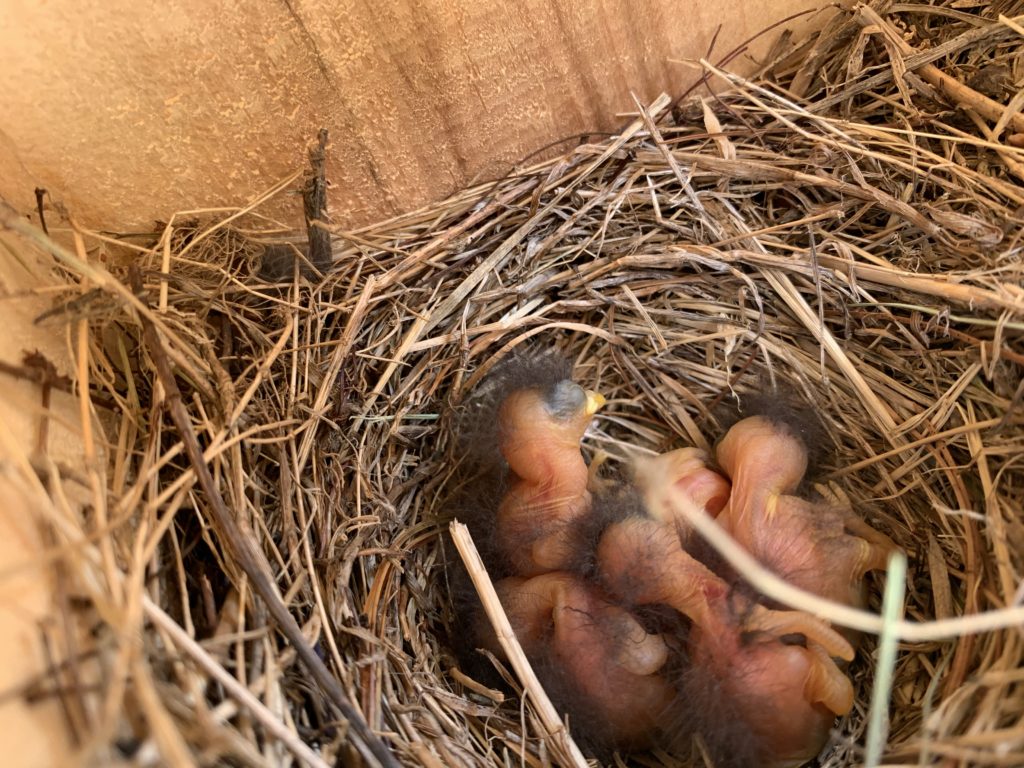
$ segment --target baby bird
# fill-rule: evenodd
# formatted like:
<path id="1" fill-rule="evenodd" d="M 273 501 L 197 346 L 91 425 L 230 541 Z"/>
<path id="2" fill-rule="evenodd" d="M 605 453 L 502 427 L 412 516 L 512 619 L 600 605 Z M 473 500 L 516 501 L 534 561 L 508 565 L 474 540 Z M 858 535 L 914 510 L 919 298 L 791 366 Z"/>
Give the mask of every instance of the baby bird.
<path id="1" fill-rule="evenodd" d="M 600 744 L 625 749 L 649 747 L 658 722 L 675 695 L 670 685 L 658 674 L 668 659 L 667 645 L 661 635 L 648 633 L 631 613 L 603 598 L 594 586 L 567 572 L 553 572 L 527 579 L 512 576 L 495 584 L 500 600 L 522 646 L 549 689 L 559 698 L 571 697 L 576 716 L 585 718 L 600 734 Z M 497 639 L 490 636 L 487 649 L 500 655 Z"/>
<path id="2" fill-rule="evenodd" d="M 784 423 L 762 416 L 754 416 L 742 420 L 731 428 L 717 447 L 716 453 L 719 464 L 732 481 L 732 493 L 727 504 L 718 517 L 718 522 L 745 548 L 766 566 L 795 585 L 821 596 L 852 606 L 862 607 L 864 603 L 864 576 L 870 570 L 885 570 L 889 555 L 898 548 L 888 537 L 872 528 L 850 510 L 825 503 L 814 503 L 793 495 L 808 468 L 808 453 L 804 442 Z"/>
<path id="3" fill-rule="evenodd" d="M 604 403 L 603 397 L 568 380 L 562 380 L 546 388 L 532 387 L 512 392 L 499 407 L 498 445 L 510 471 L 509 488 L 497 511 L 497 535 L 514 572 L 522 576 L 533 576 L 566 568 L 576 557 L 571 527 L 589 512 L 591 500 L 588 488 L 589 471 L 580 450 L 580 442 L 594 414 Z"/>
<path id="4" fill-rule="evenodd" d="M 737 423 L 717 447 L 718 472 L 700 450 L 685 447 L 636 464 L 632 483 L 596 481 L 581 452 L 580 440 L 605 398 L 570 381 L 568 369 L 544 355 L 505 366 L 493 380 L 483 413 L 475 413 L 477 444 L 500 455 L 489 484 L 475 495 L 476 534 L 487 540 L 497 592 L 521 645 L 556 703 L 569 713 L 575 735 L 589 725 L 589 742 L 603 748 L 639 749 L 661 738 L 684 750 L 692 733 L 700 733 L 720 765 L 777 768 L 801 765 L 821 751 L 835 717 L 852 709 L 854 688 L 838 662 L 851 660 L 855 651 L 847 638 L 805 612 L 769 609 L 749 589 L 731 582 L 711 557 L 699 561 L 700 542 L 692 541 L 687 511 L 709 514 L 765 565 L 814 592 L 855 605 L 862 597 L 864 572 L 883 566 L 893 543 L 847 512 L 793 496 L 808 467 L 807 447 L 785 427 L 760 416 Z M 473 642 L 499 655 L 502 649 L 482 613 L 473 626 Z"/>
<path id="5" fill-rule="evenodd" d="M 715 696 L 726 700 L 715 705 L 736 713 L 738 720 L 732 727 L 750 733 L 760 766 L 798 766 L 820 752 L 835 716 L 849 711 L 853 702 L 853 686 L 831 657 L 852 660 L 854 650 L 842 636 L 823 623 L 800 611 L 773 611 L 740 594 L 683 549 L 673 527 L 645 518 L 631 518 L 610 526 L 599 541 L 596 555 L 600 577 L 610 593 L 633 605 L 669 605 L 693 621 L 689 637 L 689 661 L 704 668 L 717 685 L 713 691 L 687 691 L 694 697 Z M 656 502 L 660 506 L 690 502 L 671 484 Z M 729 733 L 730 724 L 717 724 L 723 733 Z M 677 513 L 662 511 L 671 518 Z"/>
<path id="6" fill-rule="evenodd" d="M 601 542 L 598 556 L 606 579 L 634 600 L 665 602 L 691 618 L 693 625 L 689 640 L 690 664 L 702 669 L 703 675 L 685 675 L 680 684 L 680 697 L 698 700 L 715 696 L 714 709 L 729 713 L 730 718 L 708 724 L 701 734 L 723 765 L 755 765 L 776 768 L 802 765 L 819 753 L 837 716 L 846 714 L 853 708 L 853 686 L 833 658 L 853 659 L 853 647 L 842 635 L 803 611 L 771 610 L 735 589 L 690 556 L 653 520 L 624 522 L 620 528 L 610 528 Z M 648 489 L 647 502 L 655 517 L 684 521 L 682 506 L 692 504 L 669 476 L 659 494 L 653 485 Z M 749 741 L 744 763 L 730 760 L 731 745 L 746 735 Z M 639 571 L 647 559 L 665 565 L 643 579 Z M 692 680 L 703 681 L 695 688 Z"/>

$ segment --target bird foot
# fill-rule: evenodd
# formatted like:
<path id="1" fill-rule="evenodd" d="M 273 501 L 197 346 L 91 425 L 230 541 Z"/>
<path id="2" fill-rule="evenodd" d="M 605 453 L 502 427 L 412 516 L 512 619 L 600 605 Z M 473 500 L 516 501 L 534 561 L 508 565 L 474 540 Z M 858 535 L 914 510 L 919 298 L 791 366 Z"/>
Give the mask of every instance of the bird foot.
<path id="1" fill-rule="evenodd" d="M 857 569 L 861 578 L 870 570 L 885 570 L 891 555 L 901 549 L 888 536 L 875 529 L 862 519 L 851 513 L 845 517 L 843 522 L 844 528 L 850 535 L 856 539 L 862 551 L 858 562 Z"/>
<path id="2" fill-rule="evenodd" d="M 843 673 L 821 645 L 809 641 L 807 649 L 813 659 L 804 687 L 805 698 L 812 703 L 819 703 L 837 715 L 845 715 L 852 709 L 854 698 L 853 686 L 849 677 Z"/>
<path id="3" fill-rule="evenodd" d="M 854 693 L 851 681 L 835 661 L 834 656 L 849 662 L 853 659 L 854 651 L 849 642 L 840 634 L 824 623 L 807 614 L 797 611 L 777 611 L 758 606 L 744 628 L 748 631 L 755 629 L 768 633 L 780 639 L 785 635 L 800 634 L 806 638 L 806 660 L 809 666 L 803 689 L 806 700 L 814 705 L 819 703 L 838 715 L 848 714 L 853 705 Z"/>
<path id="4" fill-rule="evenodd" d="M 801 611 L 772 610 L 758 605 L 742 627 L 745 632 L 764 632 L 777 637 L 794 634 L 802 634 L 807 638 L 808 644 L 814 643 L 821 646 L 830 657 L 837 657 L 845 661 L 851 661 L 854 657 L 854 650 L 850 643 L 839 633 L 823 622 Z"/>
<path id="5" fill-rule="evenodd" d="M 731 487 L 726 479 L 707 466 L 707 454 L 696 447 L 686 447 L 648 458 L 638 459 L 634 465 L 635 482 L 648 501 L 648 507 L 661 522 L 671 522 L 687 530 L 690 525 L 676 515 L 671 515 L 671 519 L 663 519 L 670 511 L 671 505 L 661 505 L 650 502 L 670 489 L 682 494 L 696 506 L 712 516 L 716 516 L 727 503 Z"/>

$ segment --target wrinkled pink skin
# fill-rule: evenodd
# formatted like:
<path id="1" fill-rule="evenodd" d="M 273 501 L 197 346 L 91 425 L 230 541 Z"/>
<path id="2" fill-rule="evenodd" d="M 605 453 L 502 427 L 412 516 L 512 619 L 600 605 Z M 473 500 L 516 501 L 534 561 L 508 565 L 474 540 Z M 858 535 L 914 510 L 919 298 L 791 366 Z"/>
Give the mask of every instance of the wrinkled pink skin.
<path id="1" fill-rule="evenodd" d="M 624 541 L 620 530 L 615 540 L 601 543 L 609 548 L 603 561 L 607 568 L 612 558 L 623 558 L 610 572 L 623 588 L 642 581 L 633 599 L 668 603 L 693 619 L 697 627 L 692 638 L 695 660 L 714 672 L 726 694 L 732 698 L 770 762 L 780 765 L 799 764 L 812 758 L 824 743 L 836 715 L 850 711 L 854 694 L 849 680 L 830 659 L 830 654 L 852 658 L 852 649 L 836 642 L 832 632 L 803 646 L 779 643 L 780 627 L 773 626 L 772 617 L 754 612 L 741 626 L 744 606 L 725 603 L 730 590 L 721 580 L 682 551 L 674 539 L 648 531 Z M 721 516 L 737 493 L 722 476 L 707 467 L 703 453 L 694 448 L 684 448 L 637 463 L 637 480 L 655 517 L 672 523 L 685 541 L 690 525 L 677 509 L 680 494 L 711 516 Z M 633 561 L 665 563 L 670 577 L 624 576 L 629 559 L 621 556 L 633 549 Z M 784 455 L 784 469 L 795 477 L 794 488 L 804 473 L 806 457 L 802 450 Z M 755 454 L 745 454 L 731 467 L 743 483 L 748 462 L 766 458 Z M 820 625 L 816 621 L 809 629 L 791 625 L 790 632 L 803 632 L 813 638 Z M 786 613 L 783 620 L 797 622 L 803 614 Z M 760 635 L 740 637 L 758 627 L 749 625 L 762 625 Z M 666 498 L 666 488 L 675 492 Z"/>
<path id="2" fill-rule="evenodd" d="M 824 746 L 837 713 L 821 702 L 814 701 L 813 654 L 803 647 L 783 645 L 776 638 L 756 639 L 740 645 L 734 632 L 724 636 L 703 635 L 693 642 L 697 651 L 693 663 L 709 665 L 720 679 L 723 694 L 733 700 L 742 719 L 757 743 L 767 766 L 798 766 L 814 758 Z M 848 705 L 842 704 L 836 708 L 848 709 Z M 852 704 L 852 688 L 848 692 Z"/>
<path id="3" fill-rule="evenodd" d="M 586 698 L 590 709 L 597 713 L 608 731 L 601 736 L 621 748 L 647 748 L 658 721 L 672 701 L 674 691 L 657 673 L 665 663 L 668 649 L 660 636 L 647 633 L 627 611 L 602 599 L 595 589 L 571 574 L 556 572 L 527 579 L 515 577 L 504 579 L 496 585 L 499 596 L 524 651 L 533 658 L 545 657 L 562 668 L 580 694 Z"/>
<path id="4" fill-rule="evenodd" d="M 612 592 L 634 604 L 668 604 L 694 621 L 690 640 L 694 663 L 703 665 L 720 680 L 720 694 L 732 699 L 769 765 L 797 765 L 810 759 L 821 749 L 836 715 L 848 712 L 853 702 L 852 685 L 830 657 L 852 658 L 853 650 L 840 635 L 803 612 L 772 611 L 737 598 L 726 583 L 684 551 L 672 527 L 652 520 L 632 519 L 611 526 L 599 542 L 597 555 L 601 576 Z M 804 634 L 807 645 L 789 645 L 779 639 L 790 634 Z"/>
<path id="5" fill-rule="evenodd" d="M 564 421 L 553 418 L 547 411 L 540 391 L 527 389 L 513 393 L 500 407 L 501 449 L 513 475 L 511 487 L 500 505 L 497 516 L 497 535 L 516 573 L 526 577 L 566 568 L 575 554 L 563 532 L 566 526 L 589 511 L 592 498 L 588 489 L 589 472 L 580 450 L 580 442 L 593 415 L 582 409 L 575 417 Z"/>
<path id="6" fill-rule="evenodd" d="M 717 520 L 743 546 L 769 568 L 801 588 L 843 604 L 861 607 L 864 600 L 863 576 L 870 570 L 885 570 L 889 555 L 898 548 L 889 538 L 871 528 L 850 511 L 792 496 L 807 470 L 807 452 L 801 441 L 763 417 L 751 417 L 735 424 L 716 449 L 718 461 L 732 481 L 732 496 Z"/>
<path id="7" fill-rule="evenodd" d="M 563 528 L 589 511 L 591 476 L 578 447 L 592 413 L 562 421 L 548 417 L 539 393 L 525 389 L 512 395 L 501 407 L 502 451 L 513 473 L 513 484 L 498 510 L 497 533 L 519 577 L 503 580 L 497 587 L 526 653 L 560 662 L 594 709 L 604 714 L 621 746 L 645 746 L 657 717 L 671 700 L 672 690 L 657 674 L 658 636 L 645 634 L 625 610 L 607 602 L 575 577 L 562 572 L 575 557 Z M 704 665 L 720 681 L 720 694 L 731 698 L 770 766 L 796 766 L 812 758 L 823 745 L 835 716 L 850 711 L 853 687 L 831 658 L 852 659 L 853 649 L 841 636 L 805 613 L 769 610 L 757 605 L 738 606 L 728 584 L 687 554 L 679 540 L 689 534 L 681 516 L 669 513 L 658 519 L 631 519 L 612 525 L 600 540 L 596 553 L 601 577 L 613 595 L 630 605 L 669 604 L 694 622 L 690 638 L 694 662 Z M 717 448 L 718 461 L 729 480 L 706 466 L 703 455 L 695 449 L 680 449 L 645 462 L 636 482 L 645 496 L 670 488 L 713 517 L 763 563 L 808 590 L 851 605 L 861 604 L 865 571 L 883 567 L 893 543 L 852 516 L 792 496 L 807 468 L 806 450 L 799 441 L 756 416 L 736 424 Z M 782 636 L 804 634 L 805 644 L 785 644 Z M 627 636 L 639 637 L 638 645 L 622 644 Z M 648 504 L 653 511 L 667 509 L 664 504 Z"/>
<path id="8" fill-rule="evenodd" d="M 808 457 L 802 441 L 763 417 L 751 417 L 736 423 L 717 447 L 717 461 L 732 482 L 732 494 L 716 520 L 746 549 L 769 568 L 804 590 L 849 606 L 864 606 L 864 575 L 871 570 L 884 570 L 890 554 L 898 548 L 892 541 L 847 510 L 793 496 L 807 469 Z M 803 658 L 795 651 L 782 654 L 751 647 L 742 654 L 743 662 L 727 683 L 731 686 L 760 688 L 773 706 L 761 708 L 752 697 L 744 710 L 751 727 L 763 734 L 763 738 L 780 765 L 798 765 L 812 758 L 825 743 L 834 714 L 844 714 L 852 705 L 852 687 L 848 690 L 849 704 L 837 697 L 827 708 L 816 695 L 801 697 L 792 686 L 772 687 L 771 676 L 780 680 L 791 674 L 802 674 Z M 831 689 L 829 681 L 816 683 L 819 690 Z M 856 641 L 856 633 L 846 632 L 847 639 Z M 748 685 L 751 673 L 754 685 Z"/>

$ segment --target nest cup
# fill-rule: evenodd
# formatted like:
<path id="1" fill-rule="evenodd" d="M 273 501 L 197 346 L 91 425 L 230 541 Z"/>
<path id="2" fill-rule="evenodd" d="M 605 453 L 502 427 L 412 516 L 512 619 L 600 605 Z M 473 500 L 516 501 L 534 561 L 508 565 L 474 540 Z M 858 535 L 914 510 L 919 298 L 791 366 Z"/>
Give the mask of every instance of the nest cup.
<path id="1" fill-rule="evenodd" d="M 1019 74 L 1019 34 L 987 7 L 943 13 L 910 3 L 876 23 L 878 5 L 839 14 L 817 37 L 778 47 L 760 77 L 746 81 L 707 64 L 719 95 L 646 105 L 612 138 L 581 143 L 557 157 L 426 208 L 358 231 L 332 227 L 333 266 L 321 278 L 296 267 L 291 279 L 267 283 L 258 263 L 267 243 L 298 239 L 249 205 L 228 217 L 175 217 L 154 240 L 54 225 L 55 241 L 22 221 L 5 218 L 7 238 L 25 262 L 56 258 L 51 276 L 64 291 L 42 326 L 68 336 L 73 387 L 39 375 L 46 388 L 83 408 L 87 462 L 82 470 L 49 461 L 45 443 L 8 468 L 28 488 L 57 586 L 48 637 L 53 673 L 17 694 L 59 700 L 73 743 L 89 763 L 333 765 L 372 753 L 354 722 L 362 719 L 403 765 L 542 765 L 577 761 L 563 739 L 551 737 L 532 702 L 486 687 L 460 667 L 450 648 L 459 620 L 451 612 L 447 515 L 460 460 L 451 428 L 461 403 L 494 364 L 527 347 L 559 348 L 574 362 L 576 379 L 609 399 L 583 442 L 621 462 L 628 451 L 708 445 L 722 435 L 717 406 L 781 382 L 816 409 L 827 429 L 818 480 L 841 490 L 866 519 L 905 549 L 909 562 L 901 611 L 917 625 L 913 636 L 889 622 L 899 650 L 875 700 L 878 639 L 869 633 L 851 670 L 858 696 L 854 712 L 838 721 L 821 766 L 860 765 L 879 749 L 887 765 L 1024 765 L 1021 611 L 1024 475 L 1021 415 L 1024 315 L 1020 234 L 1024 158 L 984 116 L 894 64 L 891 31 L 920 50 L 946 47 L 933 64 L 974 93 L 1006 96 L 974 76 L 998 66 Z M 263 571 L 313 654 L 325 664 L 354 710 L 340 712 L 262 597 L 249 569 Z M 699 743 L 693 755 L 632 757 L 642 765 L 701 765 Z M 869 606 L 879 611 L 881 581 L 873 580 Z M 228 510 L 237 530 L 228 531 L 215 506 Z"/>

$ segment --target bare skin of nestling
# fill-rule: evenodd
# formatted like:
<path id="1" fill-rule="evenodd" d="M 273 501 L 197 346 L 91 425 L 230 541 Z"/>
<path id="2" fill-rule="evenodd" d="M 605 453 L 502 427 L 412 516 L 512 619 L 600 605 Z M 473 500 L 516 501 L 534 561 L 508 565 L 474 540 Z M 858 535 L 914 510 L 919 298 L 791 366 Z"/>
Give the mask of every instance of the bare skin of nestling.
<path id="1" fill-rule="evenodd" d="M 821 751 L 836 716 L 851 711 L 853 686 L 837 661 L 853 659 L 851 642 L 826 624 L 801 611 L 769 610 L 687 553 L 690 513 L 711 515 L 758 559 L 796 584 L 848 604 L 860 604 L 864 572 L 883 566 L 893 543 L 837 505 L 814 504 L 792 495 L 807 469 L 807 450 L 799 440 L 765 419 L 747 419 L 734 426 L 716 450 L 721 473 L 709 467 L 706 453 L 687 447 L 636 463 L 635 483 L 648 514 L 611 522 L 592 546 L 575 535 L 597 500 L 616 510 L 615 484 L 597 480 L 595 467 L 587 468 L 579 444 L 603 397 L 566 380 L 552 386 L 513 390 L 498 407 L 498 447 L 509 467 L 509 488 L 498 504 L 494 534 L 514 576 L 497 582 L 499 596 L 525 652 L 577 697 L 605 741 L 621 748 L 644 748 L 659 730 L 670 733 L 681 717 L 700 711 L 704 702 L 724 705 L 736 721 L 722 724 L 723 739 L 748 732 L 762 768 L 801 765 Z M 633 612 L 646 607 L 671 607 L 693 622 L 688 634 L 664 637 L 645 630 Z M 682 686 L 666 665 L 669 644 L 708 675 L 709 689 Z M 596 584 L 568 571 L 588 560 L 595 564 Z M 486 627 L 480 634 L 491 651 L 501 652 L 493 635 Z"/>
<path id="2" fill-rule="evenodd" d="M 549 392 L 533 389 L 519 390 L 508 397 L 499 409 L 500 449 L 512 473 L 510 489 L 500 505 L 497 516 L 497 536 L 515 572 L 522 576 L 533 576 L 566 568 L 576 555 L 567 532 L 571 524 L 590 511 L 591 497 L 588 488 L 590 473 L 580 451 L 580 442 L 594 413 L 605 403 L 603 397 L 566 380 L 559 383 Z"/>
<path id="3" fill-rule="evenodd" d="M 685 447 L 652 457 L 636 461 L 633 468 L 635 483 L 644 495 L 649 512 L 662 522 L 673 522 L 684 539 L 688 536 L 689 526 L 682 518 L 662 519 L 667 510 L 666 505 L 655 504 L 653 496 L 663 491 L 668 484 L 691 501 L 698 508 L 713 517 L 717 516 L 728 502 L 731 490 L 730 482 L 719 473 L 708 467 L 706 454 L 696 447 Z"/>
<path id="4" fill-rule="evenodd" d="M 528 388 L 511 393 L 499 408 L 499 447 L 511 473 L 510 487 L 497 513 L 497 537 L 517 577 L 505 578 L 496 585 L 503 606 L 526 654 L 550 670 L 557 667 L 561 685 L 577 693 L 576 707 L 598 722 L 599 741 L 625 750 L 649 747 L 661 715 L 671 701 L 675 690 L 658 674 L 668 655 L 665 641 L 657 634 L 648 634 L 629 612 L 601 598 L 595 588 L 563 569 L 581 557 L 569 529 L 590 511 L 594 472 L 586 466 L 579 445 L 594 413 L 604 404 L 604 397 L 564 380 L 546 391 Z M 498 642 L 485 628 L 482 637 Z"/>
<path id="5" fill-rule="evenodd" d="M 731 428 L 716 449 L 719 464 L 732 481 L 732 493 L 726 506 L 718 516 L 718 521 L 739 543 L 764 564 L 793 584 L 816 594 L 847 605 L 861 607 L 864 601 L 864 575 L 870 570 L 885 570 L 889 555 L 898 548 L 888 537 L 872 528 L 849 509 L 823 503 L 815 503 L 792 495 L 804 477 L 808 463 L 807 450 L 802 441 L 783 426 L 757 415 L 743 420 Z"/>
<path id="6" fill-rule="evenodd" d="M 600 540 L 597 553 L 600 575 L 610 592 L 633 605 L 665 604 L 674 608 L 694 622 L 690 637 L 692 663 L 705 666 L 719 682 L 718 696 L 729 697 L 757 745 L 765 766 L 801 765 L 821 750 L 834 718 L 851 710 L 854 693 L 849 679 L 838 667 L 832 657 L 851 660 L 854 650 L 842 636 L 823 623 L 800 611 L 773 611 L 735 594 L 732 588 L 683 549 L 673 527 L 647 518 L 633 518 L 610 526 Z"/>
<path id="7" fill-rule="evenodd" d="M 635 749 L 649 746 L 659 718 L 672 701 L 674 691 L 658 673 L 667 660 L 667 646 L 660 635 L 648 633 L 630 613 L 602 598 L 594 587 L 566 572 L 554 572 L 527 579 L 515 577 L 503 579 L 495 585 L 505 611 L 525 652 L 532 658 L 546 660 L 545 668 L 558 670 L 563 686 L 567 684 L 585 700 L 587 710 L 601 723 L 602 740 L 622 748 Z M 500 653 L 493 635 L 493 652 Z"/>

